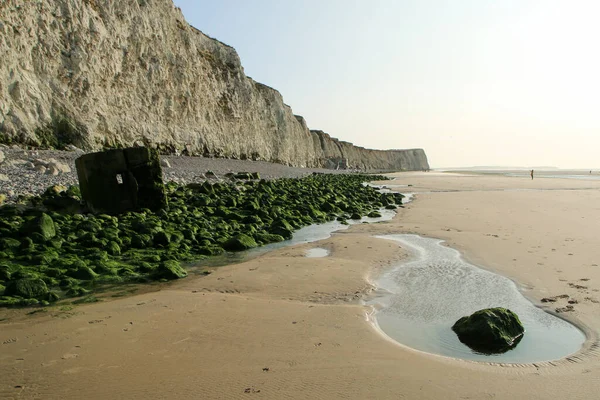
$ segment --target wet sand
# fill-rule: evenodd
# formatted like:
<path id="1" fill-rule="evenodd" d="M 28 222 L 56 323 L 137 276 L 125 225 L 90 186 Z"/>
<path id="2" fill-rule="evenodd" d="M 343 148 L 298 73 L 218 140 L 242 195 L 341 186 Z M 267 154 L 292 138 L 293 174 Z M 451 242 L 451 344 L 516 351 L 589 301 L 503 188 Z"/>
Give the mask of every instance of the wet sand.
<path id="1" fill-rule="evenodd" d="M 222 267 L 206 277 L 192 277 L 143 294 L 75 307 L 55 307 L 27 316 L 24 311 L 0 310 L 0 352 L 0 398 L 77 399 L 81 398 L 298 399 L 383 399 L 546 398 L 593 399 L 600 389 L 600 354 L 596 340 L 600 327 L 600 258 L 596 243 L 600 233 L 600 181 L 557 179 L 536 179 L 432 173 L 396 173 L 398 184 L 411 184 L 410 188 L 394 188 L 416 193 L 416 199 L 401 210 L 392 222 L 354 226 L 323 241 L 273 251 L 246 263 Z M 446 358 L 415 351 L 385 339 L 367 320 L 368 309 L 359 302 L 373 289 L 369 282 L 381 271 L 407 256 L 397 243 L 371 236 L 396 233 L 412 233 L 444 239 L 472 263 L 515 280 L 529 299 L 551 311 L 567 306 L 567 299 L 578 300 L 571 311 L 558 313 L 584 328 L 589 337 L 583 350 L 572 357 L 555 362 L 504 366 Z M 306 251 L 314 246 L 331 252 L 324 258 L 305 258 Z M 541 304 L 541 299 L 566 294 L 569 298 Z"/>

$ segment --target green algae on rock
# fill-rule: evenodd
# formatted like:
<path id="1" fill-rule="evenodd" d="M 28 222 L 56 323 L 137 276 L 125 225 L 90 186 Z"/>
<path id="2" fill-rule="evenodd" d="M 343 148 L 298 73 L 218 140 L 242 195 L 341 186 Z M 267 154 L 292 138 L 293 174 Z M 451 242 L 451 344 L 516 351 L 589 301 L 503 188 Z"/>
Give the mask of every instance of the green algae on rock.
<path id="1" fill-rule="evenodd" d="M 502 353 L 507 351 L 516 346 L 519 342 L 524 334 L 525 330 L 517 315 L 508 309 L 498 307 L 479 310 L 469 316 L 462 317 L 452 326 L 452 330 L 456 333 L 460 341 L 474 350 L 481 353 L 490 354 Z"/>
<path id="2" fill-rule="evenodd" d="M 228 239 L 223 245 L 223 249 L 231 251 L 240 251 L 250 249 L 258 246 L 255 240 L 251 237 L 245 234 L 240 234 Z"/>
<path id="3" fill-rule="evenodd" d="M 17 296 L 26 299 L 41 299 L 47 296 L 49 292 L 47 285 L 42 279 L 36 278 L 23 278 L 9 281 L 4 292 L 4 296 Z"/>
<path id="4" fill-rule="evenodd" d="M 160 264 L 157 270 L 157 277 L 161 279 L 167 279 L 169 280 L 183 278 L 187 276 L 187 272 L 182 268 L 179 262 L 173 260 L 169 260 L 164 262 Z"/>
<path id="5" fill-rule="evenodd" d="M 351 217 L 360 218 L 389 205 L 402 204 L 402 194 L 379 193 L 373 188 L 362 185 L 365 181 L 386 179 L 381 176 L 359 175 L 313 175 L 298 179 L 263 180 L 251 173 L 251 179 L 217 183 L 203 182 L 184 186 L 171 182 L 164 186 L 168 206 L 155 211 L 145 208 L 116 215 L 86 213 L 82 207 L 61 209 L 57 197 L 68 197 L 79 202 L 78 188 L 52 187 L 40 196 L 33 197 L 23 204 L 11 204 L 0 207 L 0 298 L 0 306 L 42 304 L 62 298 L 88 295 L 106 285 L 112 285 L 184 278 L 187 274 L 183 266 L 228 251 L 238 251 L 291 238 L 295 230 L 308 225 L 336 220 L 344 222 Z"/>

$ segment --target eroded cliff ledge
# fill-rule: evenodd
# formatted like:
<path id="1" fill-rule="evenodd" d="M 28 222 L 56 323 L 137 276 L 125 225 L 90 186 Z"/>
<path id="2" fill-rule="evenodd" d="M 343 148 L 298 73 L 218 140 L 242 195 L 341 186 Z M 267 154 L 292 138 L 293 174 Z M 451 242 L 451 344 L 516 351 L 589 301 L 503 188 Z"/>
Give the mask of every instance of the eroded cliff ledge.
<path id="1" fill-rule="evenodd" d="M 187 24 L 180 10 L 169 0 L 57 0 L 53 1 L 5 0 L 0 3 L 0 141 L 40 145 L 60 146 L 69 143 L 88 149 L 146 144 L 170 151 L 176 150 L 198 155 L 272 161 L 294 166 L 319 167 L 336 165 L 341 160 L 349 166 L 370 170 L 429 169 L 424 150 L 369 150 L 332 138 L 322 131 L 310 131 L 302 117 L 296 117 L 276 90 L 254 81 L 245 75 L 236 51 Z"/>

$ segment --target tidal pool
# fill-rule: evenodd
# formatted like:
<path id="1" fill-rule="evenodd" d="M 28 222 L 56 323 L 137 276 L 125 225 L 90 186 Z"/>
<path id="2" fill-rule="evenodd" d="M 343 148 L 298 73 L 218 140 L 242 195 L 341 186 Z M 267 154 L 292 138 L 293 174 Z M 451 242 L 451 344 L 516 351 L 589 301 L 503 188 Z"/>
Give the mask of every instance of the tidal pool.
<path id="1" fill-rule="evenodd" d="M 373 298 L 366 303 L 374 307 L 374 323 L 390 338 L 402 344 L 421 351 L 452 357 L 479 361 L 503 363 L 529 363 L 560 359 L 577 352 L 586 340 L 584 333 L 573 325 L 538 308 L 523 296 L 513 281 L 507 278 L 479 268 L 464 261 L 457 250 L 442 245 L 442 240 L 426 238 L 408 234 L 396 234 L 376 237 L 396 241 L 412 253 L 412 259 L 391 269 L 376 279 L 374 283 L 378 287 Z M 524 337 L 516 347 L 502 354 L 487 355 L 475 352 L 460 342 L 451 327 L 460 318 L 481 309 L 491 307 L 502 307 L 510 309 L 518 315 L 526 330 Z"/>

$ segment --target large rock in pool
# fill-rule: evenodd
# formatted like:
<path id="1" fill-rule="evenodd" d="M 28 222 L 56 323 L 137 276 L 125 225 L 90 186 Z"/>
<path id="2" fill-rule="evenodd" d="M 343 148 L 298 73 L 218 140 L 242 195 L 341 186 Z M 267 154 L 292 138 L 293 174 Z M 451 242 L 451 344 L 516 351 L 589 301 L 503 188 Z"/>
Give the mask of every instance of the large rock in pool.
<path id="1" fill-rule="evenodd" d="M 460 318 L 451 328 L 457 335 L 460 341 L 474 350 L 483 353 L 502 353 L 516 346 L 521 339 L 524 333 L 524 328 L 516 314 L 509 310 L 504 308 L 490 308 L 477 311 L 471 315 Z"/>

